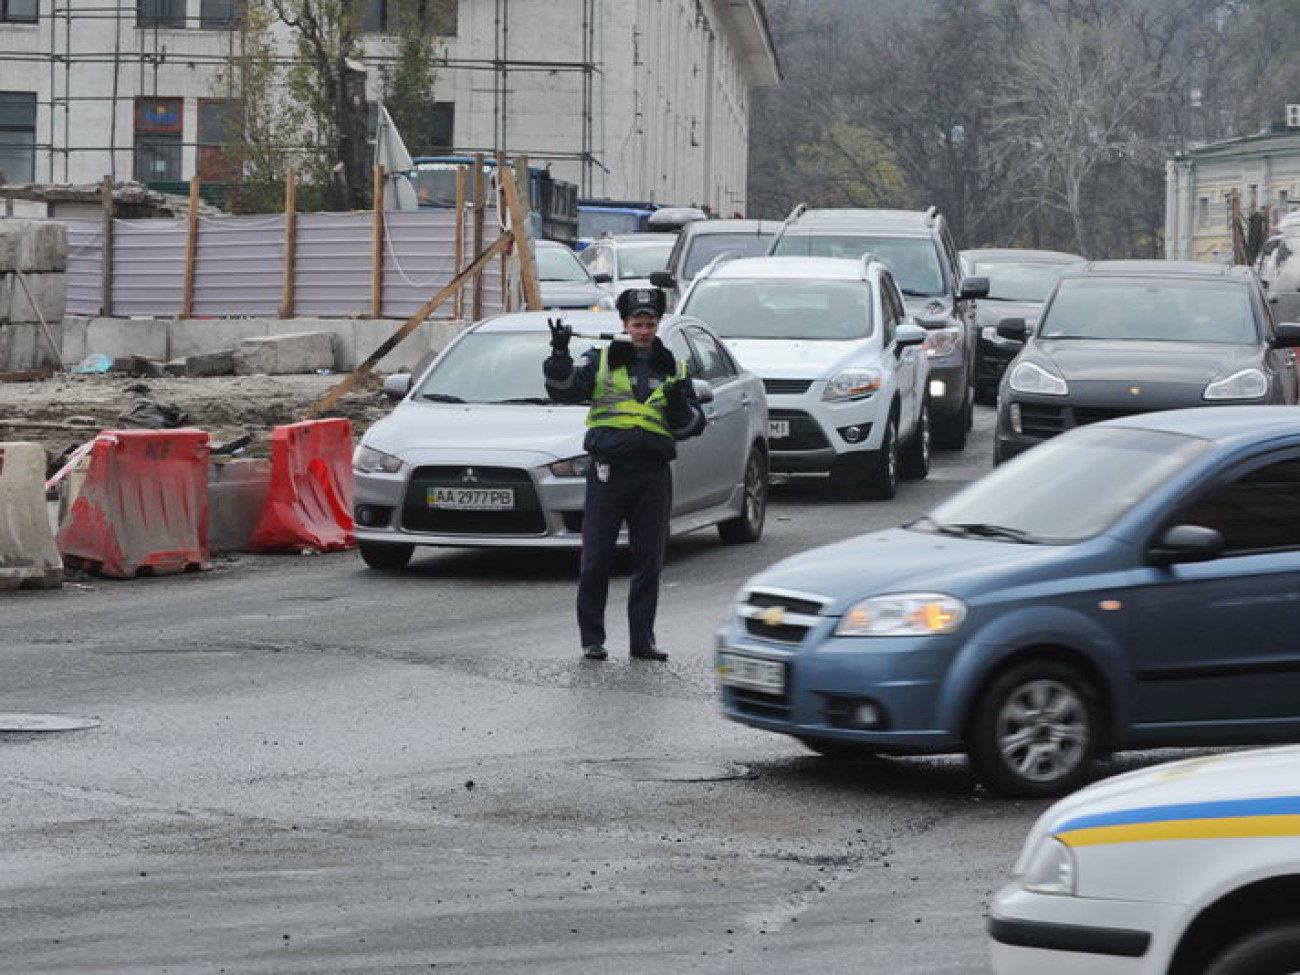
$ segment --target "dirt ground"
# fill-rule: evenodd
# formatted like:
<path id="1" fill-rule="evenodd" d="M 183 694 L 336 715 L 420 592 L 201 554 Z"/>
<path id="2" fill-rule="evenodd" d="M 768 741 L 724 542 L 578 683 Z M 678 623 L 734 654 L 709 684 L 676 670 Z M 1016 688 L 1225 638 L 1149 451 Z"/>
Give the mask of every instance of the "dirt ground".
<path id="1" fill-rule="evenodd" d="M 66 373 L 39 381 L 0 382 L 0 442 L 36 442 L 45 448 L 50 469 L 55 470 L 61 459 L 102 430 L 189 427 L 208 431 L 214 451 L 248 437 L 248 443 L 237 456 L 268 456 L 271 428 L 305 419 L 309 409 L 346 378 L 346 374 L 212 377 L 208 378 L 149 378 L 115 374 L 82 375 Z M 369 425 L 386 414 L 394 403 L 380 393 L 381 377 L 371 372 L 321 416 L 345 417 L 351 421 L 354 437 L 358 438 Z"/>

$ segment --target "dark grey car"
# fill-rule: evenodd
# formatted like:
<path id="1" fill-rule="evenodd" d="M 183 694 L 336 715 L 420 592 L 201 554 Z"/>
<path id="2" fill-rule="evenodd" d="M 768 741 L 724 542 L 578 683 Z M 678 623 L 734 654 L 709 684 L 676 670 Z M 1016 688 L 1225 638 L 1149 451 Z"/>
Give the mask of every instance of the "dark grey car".
<path id="1" fill-rule="evenodd" d="M 1068 269 L 1061 275 L 1031 335 L 1023 318 L 1004 318 L 997 330 L 1005 337 L 1024 341 L 1024 347 L 1007 369 L 999 388 L 994 462 L 1002 461 L 1068 429 L 1101 420 L 1160 410 L 1216 405 L 1296 404 L 1299 395 L 1294 347 L 1300 346 L 1300 323 L 1276 324 L 1256 277 L 1249 267 L 1150 260 L 1093 262 Z"/>

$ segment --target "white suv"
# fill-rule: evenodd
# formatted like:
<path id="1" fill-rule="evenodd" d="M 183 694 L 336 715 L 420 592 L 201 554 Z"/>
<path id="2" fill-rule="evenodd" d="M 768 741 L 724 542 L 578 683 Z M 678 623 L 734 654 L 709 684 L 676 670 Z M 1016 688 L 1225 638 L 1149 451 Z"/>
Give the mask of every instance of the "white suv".
<path id="1" fill-rule="evenodd" d="M 892 499 L 901 476 L 921 478 L 928 473 L 930 453 L 929 363 L 921 348 L 928 332 L 908 319 L 901 293 L 888 266 L 869 254 L 859 260 L 809 257 L 759 257 L 717 261 L 700 272 L 684 295 L 678 311 L 709 323 L 743 365 L 762 377 L 768 398 L 771 470 L 777 474 L 829 473 L 851 481 L 863 497 Z"/>

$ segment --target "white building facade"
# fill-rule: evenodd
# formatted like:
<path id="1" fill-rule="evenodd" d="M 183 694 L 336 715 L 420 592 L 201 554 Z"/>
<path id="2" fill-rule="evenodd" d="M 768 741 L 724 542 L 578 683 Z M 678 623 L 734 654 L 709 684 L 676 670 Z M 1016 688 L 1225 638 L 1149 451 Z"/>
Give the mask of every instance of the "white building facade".
<path id="1" fill-rule="evenodd" d="M 581 195 L 709 207 L 723 216 L 744 212 L 750 92 L 779 82 L 779 70 L 760 0 L 441 0 L 453 8 L 439 50 L 435 88 L 437 151 L 525 154 L 533 165 L 549 165 L 556 177 L 577 183 Z M 0 0 L 0 166 L 10 182 L 94 183 L 106 176 L 155 184 L 220 178 L 221 108 L 233 94 L 228 78 L 240 37 L 231 20 L 239 0 Z M 368 95 L 378 98 L 383 67 L 392 62 L 393 42 L 384 32 L 398 4 L 418 0 L 367 0 L 366 55 Z M 275 33 L 286 56 L 290 50 L 287 32 Z"/>

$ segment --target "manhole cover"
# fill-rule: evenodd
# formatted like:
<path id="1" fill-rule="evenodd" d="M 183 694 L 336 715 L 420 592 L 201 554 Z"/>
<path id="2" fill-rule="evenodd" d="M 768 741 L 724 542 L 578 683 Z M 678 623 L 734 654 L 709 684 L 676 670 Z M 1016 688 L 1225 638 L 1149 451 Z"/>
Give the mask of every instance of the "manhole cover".
<path id="1" fill-rule="evenodd" d="M 45 714 L 24 714 L 0 713 L 0 732 L 45 732 L 78 730 L 95 727 L 101 724 L 99 720 L 65 715 Z"/>
<path id="2" fill-rule="evenodd" d="M 697 782 L 752 778 L 756 774 L 746 766 L 735 763 L 648 759 L 621 759 L 588 765 L 589 769 L 595 774 L 638 781 Z"/>

